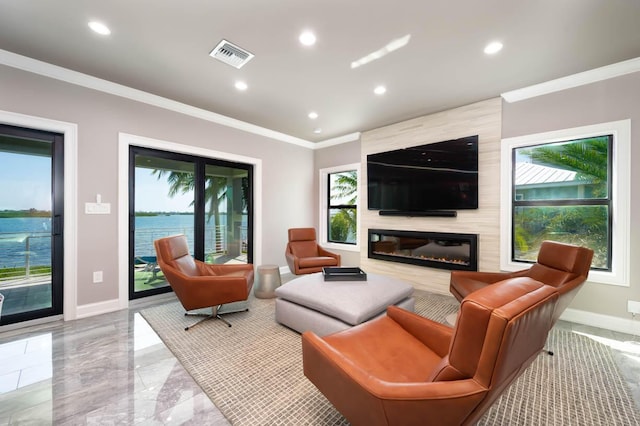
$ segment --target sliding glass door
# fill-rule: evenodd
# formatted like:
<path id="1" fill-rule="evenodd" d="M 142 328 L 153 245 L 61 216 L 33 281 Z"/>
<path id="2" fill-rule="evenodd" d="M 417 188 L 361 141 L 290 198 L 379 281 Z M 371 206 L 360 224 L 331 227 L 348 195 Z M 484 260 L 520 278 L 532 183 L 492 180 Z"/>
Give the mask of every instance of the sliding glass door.
<path id="1" fill-rule="evenodd" d="M 134 182 L 132 218 L 132 275 L 131 298 L 168 291 L 168 285 L 157 265 L 153 241 L 159 238 L 176 234 L 186 234 L 193 251 L 194 231 L 194 190 L 192 185 L 195 174 L 195 163 L 188 161 L 173 159 L 171 155 L 156 153 L 134 152 Z"/>
<path id="2" fill-rule="evenodd" d="M 206 164 L 205 169 L 205 221 L 204 225 L 205 245 L 204 249 L 205 255 L 204 260 L 209 263 L 247 263 L 249 247 L 250 216 L 248 212 L 250 196 L 249 179 L 249 170 L 245 168 L 240 168 L 222 165 Z"/>
<path id="3" fill-rule="evenodd" d="M 251 228 L 252 224 L 251 195 L 252 166 L 207 158 L 137 147 L 130 147 L 130 258 L 129 279 L 130 299 L 171 291 L 157 264 L 153 241 L 164 236 L 179 234 L 186 235 L 192 253 L 197 259 L 211 263 L 252 263 Z"/>
<path id="4" fill-rule="evenodd" d="M 63 300 L 63 163 L 63 135 L 43 131 L 0 125 L 0 295 L 0 325 L 4 325 L 29 320 L 62 314 Z"/>

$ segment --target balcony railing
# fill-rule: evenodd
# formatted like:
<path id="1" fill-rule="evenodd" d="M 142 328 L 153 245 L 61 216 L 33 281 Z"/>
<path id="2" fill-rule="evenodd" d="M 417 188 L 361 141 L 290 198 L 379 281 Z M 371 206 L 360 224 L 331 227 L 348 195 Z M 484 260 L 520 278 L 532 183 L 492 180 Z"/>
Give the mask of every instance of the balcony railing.
<path id="1" fill-rule="evenodd" d="M 13 280 L 23 278 L 50 276 L 51 266 L 51 232 L 22 232 L 20 233 L 0 233 L 0 247 L 3 253 L 0 257 L 0 281 Z"/>
<path id="2" fill-rule="evenodd" d="M 193 227 L 168 227 L 166 228 L 149 228 L 137 229 L 135 232 L 135 249 L 134 251 L 136 256 L 155 256 L 155 251 L 153 245 L 153 241 L 159 238 L 177 234 L 184 234 L 187 238 L 189 245 L 193 248 L 194 231 Z M 230 244 L 228 237 L 227 227 L 223 225 L 219 226 L 206 228 L 204 233 L 205 243 L 205 256 L 209 256 L 228 253 Z M 241 252 L 246 252 L 248 237 L 247 227 L 243 226 L 238 226 L 234 233 L 234 241 L 240 242 Z"/>
<path id="3" fill-rule="evenodd" d="M 2 253 L 0 257 L 0 282 L 3 286 L 26 280 L 41 280 L 51 275 L 51 232 L 22 232 L 20 233 L 0 233 L 0 249 Z M 134 252 L 136 257 L 147 256 L 155 256 L 153 240 L 170 235 L 181 234 L 186 235 L 190 245 L 193 247 L 193 227 L 168 227 L 166 228 L 143 228 L 135 231 L 135 248 Z M 210 227 L 205 230 L 205 256 L 207 260 L 219 255 L 229 253 L 229 246 L 227 226 L 217 226 L 214 228 Z M 240 244 L 231 244 L 234 248 L 239 246 L 240 253 L 246 253 L 247 249 L 248 234 L 245 225 L 235 228 L 233 241 Z"/>

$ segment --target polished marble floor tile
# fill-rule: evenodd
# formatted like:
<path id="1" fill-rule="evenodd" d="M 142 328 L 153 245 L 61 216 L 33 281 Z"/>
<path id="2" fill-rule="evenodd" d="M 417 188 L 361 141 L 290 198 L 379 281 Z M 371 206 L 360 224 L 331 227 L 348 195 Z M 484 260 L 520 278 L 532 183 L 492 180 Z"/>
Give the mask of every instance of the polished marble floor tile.
<path id="1" fill-rule="evenodd" d="M 0 333 L 0 425 L 184 425 L 229 425 L 229 423 L 162 342 L 140 314 L 140 310 L 152 304 L 174 300 L 172 294 L 155 300 L 138 303 L 129 309 L 70 322 L 57 322 Z M 556 327 L 569 331 L 581 333 L 611 347 L 620 370 L 627 381 L 640 410 L 640 337 L 606 330 L 560 321 Z"/>
<path id="2" fill-rule="evenodd" d="M 0 334 L 0 425 L 48 425 L 125 425 L 134 424 L 155 425 L 192 424 L 225 425 L 229 423 L 158 337 L 138 311 L 147 306 L 141 303 L 139 307 L 75 321 L 50 323 Z"/>

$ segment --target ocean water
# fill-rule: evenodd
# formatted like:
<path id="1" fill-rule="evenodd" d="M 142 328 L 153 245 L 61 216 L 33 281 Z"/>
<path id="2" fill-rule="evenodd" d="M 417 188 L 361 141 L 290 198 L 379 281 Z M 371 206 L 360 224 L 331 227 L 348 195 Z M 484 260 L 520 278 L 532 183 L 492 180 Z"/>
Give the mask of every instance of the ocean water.
<path id="1" fill-rule="evenodd" d="M 0 218 L 0 268 L 15 267 L 24 267 L 27 260 L 29 260 L 30 265 L 40 265 L 47 266 L 51 265 L 51 218 L 30 217 L 28 218 Z"/>
<path id="2" fill-rule="evenodd" d="M 135 256 L 155 256 L 155 250 L 153 246 L 153 240 L 170 235 L 181 234 L 186 234 L 190 247 L 193 248 L 194 215 L 159 215 L 157 216 L 142 216 L 136 217 L 135 234 L 135 248 L 134 252 Z"/>
<path id="3" fill-rule="evenodd" d="M 51 266 L 51 218 L 0 218 L 0 268 L 17 267 L 24 267 L 28 259 L 30 266 Z M 159 215 L 155 216 L 136 216 L 135 256 L 155 256 L 153 241 L 158 238 L 176 234 L 185 234 L 193 251 L 193 215 Z M 207 251 L 211 251 L 223 242 L 226 224 L 226 216 L 221 214 L 218 232 L 215 232 L 215 226 L 213 217 L 206 225 L 205 236 L 205 246 Z M 238 226 L 246 231 L 246 216 Z M 240 233 L 240 238 L 247 234 Z"/>

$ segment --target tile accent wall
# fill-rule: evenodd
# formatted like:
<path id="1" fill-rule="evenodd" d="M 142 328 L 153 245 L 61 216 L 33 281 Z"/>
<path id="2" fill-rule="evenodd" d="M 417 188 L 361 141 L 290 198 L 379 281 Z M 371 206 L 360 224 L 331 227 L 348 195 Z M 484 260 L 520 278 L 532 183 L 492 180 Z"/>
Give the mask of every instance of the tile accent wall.
<path id="1" fill-rule="evenodd" d="M 411 282 L 418 289 L 449 294 L 449 271 L 419 266 L 384 261 L 368 258 L 367 247 L 368 229 L 388 229 L 414 231 L 471 233 L 478 234 L 478 271 L 499 271 L 500 233 L 500 152 L 502 102 L 499 97 L 462 107 L 398 123 L 363 133 L 361 139 L 361 177 L 360 181 L 361 219 L 360 245 L 365 249 L 361 250 L 360 267 L 367 272 L 394 276 Z M 479 135 L 479 208 L 475 210 L 460 210 L 456 217 L 422 217 L 380 216 L 377 211 L 368 211 L 366 185 L 367 179 L 366 158 L 368 154 L 469 136 Z"/>

